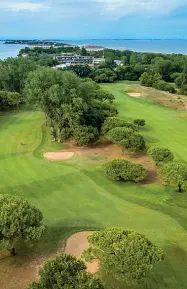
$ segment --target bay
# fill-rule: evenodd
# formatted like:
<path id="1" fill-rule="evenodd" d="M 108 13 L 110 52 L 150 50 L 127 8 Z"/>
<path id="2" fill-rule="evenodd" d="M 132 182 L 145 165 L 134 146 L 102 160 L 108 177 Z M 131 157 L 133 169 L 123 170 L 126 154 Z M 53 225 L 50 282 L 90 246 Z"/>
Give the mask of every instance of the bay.
<path id="1" fill-rule="evenodd" d="M 168 53 L 187 54 L 187 40 L 128 40 L 116 39 L 118 40 L 110 39 L 82 39 L 72 40 L 64 39 L 57 42 L 61 42 L 83 46 L 81 45 L 93 45 L 102 46 L 106 48 L 110 48 L 122 50 L 126 50 L 127 49 L 140 52 L 147 52 Z M 24 45 L 10 44 L 6 44 L 2 41 L 0 41 L 0 59 L 5 59 L 9 57 L 16 57 L 21 49 L 25 47 Z"/>

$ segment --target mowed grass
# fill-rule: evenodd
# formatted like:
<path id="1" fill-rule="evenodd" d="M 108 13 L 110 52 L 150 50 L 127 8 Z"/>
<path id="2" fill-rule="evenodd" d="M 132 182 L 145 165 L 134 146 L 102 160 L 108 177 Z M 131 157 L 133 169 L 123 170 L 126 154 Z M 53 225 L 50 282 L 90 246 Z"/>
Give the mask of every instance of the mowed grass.
<path id="1" fill-rule="evenodd" d="M 58 242 L 75 232 L 85 230 L 96 230 L 107 227 L 120 226 L 146 234 L 153 242 L 163 247 L 167 255 L 164 263 L 157 266 L 150 277 L 147 285 L 139 288 L 162 289 L 181 289 L 186 288 L 187 280 L 186 272 L 187 268 L 187 235 L 186 231 L 187 217 L 186 209 L 187 205 L 186 195 L 178 194 L 173 189 L 157 185 L 117 184 L 109 181 L 104 175 L 100 165 L 79 163 L 79 160 L 55 163 L 46 161 L 42 156 L 43 151 L 51 151 L 60 149 L 63 145 L 57 145 L 50 141 L 50 134 L 43 124 L 44 122 L 43 113 L 39 111 L 19 111 L 21 112 L 2 115 L 0 117 L 0 190 L 2 194 L 7 193 L 13 195 L 22 196 L 38 207 L 43 213 L 45 221 L 48 226 L 48 231 L 40 242 L 32 249 L 24 248 L 22 253 L 20 247 L 17 258 L 23 266 L 26 261 L 21 259 L 23 254 L 27 256 L 32 253 L 43 254 L 48 254 L 57 250 Z M 171 148 L 179 160 L 187 160 L 187 137 L 185 133 L 186 121 L 179 113 L 145 101 L 131 98 L 123 93 L 123 83 L 104 86 L 104 88 L 116 95 L 116 104 L 120 112 L 120 116 L 129 118 L 144 117 L 147 122 L 146 128 L 142 130 L 149 144 L 156 143 L 166 145 Z M 0 261 L 0 280 L 6 277 L 7 281 L 5 289 L 13 289 L 12 284 L 8 282 L 7 276 L 11 276 L 11 265 L 3 260 Z M 107 276 L 105 280 L 110 284 L 108 288 L 112 288 L 111 281 L 118 288 L 127 288 L 124 284 L 117 284 Z M 15 289 L 22 289 L 28 281 L 24 280 L 24 276 L 20 276 L 20 285 Z M 19 266 L 19 262 L 14 261 L 14 265 Z M 20 142 L 21 140 L 25 145 L 21 147 Z"/>
<path id="2" fill-rule="evenodd" d="M 103 88 L 109 91 L 115 95 L 116 99 L 115 103 L 121 117 L 133 119 L 136 118 L 144 118 L 146 121 L 146 128 L 142 132 L 146 139 L 149 145 L 162 145 L 166 146 L 171 149 L 174 153 L 177 160 L 181 160 L 187 161 L 187 113 L 171 109 L 154 103 L 150 101 L 143 98 L 135 98 L 128 96 L 125 92 L 125 86 L 126 82 L 120 82 L 115 84 L 103 85 Z M 153 93 L 151 89 L 149 93 Z M 127 82 L 128 86 L 129 88 L 129 82 Z"/>

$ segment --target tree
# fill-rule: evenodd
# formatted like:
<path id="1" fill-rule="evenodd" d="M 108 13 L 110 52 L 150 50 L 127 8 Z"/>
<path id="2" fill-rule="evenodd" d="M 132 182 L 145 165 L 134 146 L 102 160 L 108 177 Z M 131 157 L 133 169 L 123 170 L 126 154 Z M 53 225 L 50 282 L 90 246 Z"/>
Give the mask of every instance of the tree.
<path id="1" fill-rule="evenodd" d="M 95 81 L 99 83 L 111 83 L 115 81 L 116 79 L 116 75 L 114 71 L 112 69 L 108 68 L 103 68 L 101 69 L 99 68 L 97 69 L 93 72 L 94 78 Z"/>
<path id="2" fill-rule="evenodd" d="M 129 182 L 127 181 L 139 182 L 143 180 L 147 177 L 147 172 L 145 168 L 140 164 L 135 164 L 123 159 L 114 159 L 114 160 L 107 162 L 104 166 L 104 171 L 105 173 L 111 180 L 116 181 L 120 181 Z"/>
<path id="3" fill-rule="evenodd" d="M 134 134 L 134 132 L 131 128 L 121 127 L 116 127 L 114 128 L 108 132 L 105 136 L 107 139 L 115 143 L 117 143 L 124 139 L 129 137 L 130 136 Z"/>
<path id="4" fill-rule="evenodd" d="M 124 152 L 124 148 L 127 149 L 129 149 L 136 152 L 138 151 L 142 151 L 146 149 L 145 141 L 142 135 L 135 133 L 131 135 L 130 135 L 126 138 L 120 141 L 120 145 L 123 149 Z"/>
<path id="5" fill-rule="evenodd" d="M 159 164 L 161 162 L 168 162 L 173 161 L 174 157 L 172 153 L 169 149 L 168 149 L 164 147 L 154 146 L 149 148 L 148 153 L 155 162 L 157 164 Z"/>
<path id="6" fill-rule="evenodd" d="M 143 126 L 141 127 L 145 126 L 145 120 L 143 119 L 135 119 L 134 122 L 134 124 L 138 126 L 138 127 Z"/>
<path id="7" fill-rule="evenodd" d="M 124 127 L 129 128 L 135 131 L 137 130 L 137 126 L 134 124 L 123 119 L 116 117 L 108 117 L 104 122 L 102 126 L 102 134 L 104 135 L 114 128 L 119 127 Z"/>
<path id="8" fill-rule="evenodd" d="M 45 228 L 43 222 L 43 218 L 42 214 L 38 209 L 21 198 L 11 196 L 7 195 L 0 196 L 0 238 L 4 246 L 11 246 L 11 255 L 14 256 L 15 254 L 15 248 L 14 248 L 16 241 L 20 240 L 24 240 L 28 242 L 38 241 L 44 232 Z"/>
<path id="9" fill-rule="evenodd" d="M 43 268 L 40 272 L 40 280 L 37 282 L 35 282 L 29 286 L 29 289 L 67 289 L 71 289 L 75 288 L 80 289 L 105 289 L 100 279 L 91 274 L 86 271 L 86 264 L 81 260 L 77 260 L 74 256 L 66 255 L 62 254 L 55 259 L 47 261 Z"/>
<path id="10" fill-rule="evenodd" d="M 153 71 L 148 71 L 150 72 L 145 72 L 141 75 L 140 79 L 141 85 L 149 87 L 152 87 L 154 83 L 155 83 L 160 80 L 161 80 L 161 75 L 157 73 L 156 73 Z"/>
<path id="11" fill-rule="evenodd" d="M 0 91 L 0 110 L 3 110 L 8 108 L 17 107 L 17 109 L 21 101 L 21 95 L 19 93 L 15 92 L 4 91 Z"/>
<path id="12" fill-rule="evenodd" d="M 1 61 L 0 62 L 0 89 L 13 92 L 18 92 L 18 93 L 22 92 L 25 82 L 26 79 L 29 73 L 37 68 L 37 63 L 32 60 L 28 59 L 16 58 L 8 58 L 7 60 Z"/>
<path id="13" fill-rule="evenodd" d="M 163 80 L 168 82 L 171 81 L 171 75 L 174 71 L 174 67 L 172 61 L 170 60 L 166 60 L 162 58 L 158 57 L 159 58 L 155 61 L 154 68 L 155 66 L 155 71 L 161 75 Z"/>
<path id="14" fill-rule="evenodd" d="M 98 137 L 98 132 L 97 128 L 96 128 L 89 126 L 78 126 L 77 128 L 76 126 L 73 132 L 73 137 L 76 142 L 78 146 L 85 146 L 89 144 L 91 142 Z"/>
<path id="15" fill-rule="evenodd" d="M 187 180 L 187 164 L 183 163 L 175 163 L 171 162 L 171 163 L 166 164 L 160 169 L 160 173 L 165 183 L 169 185 L 177 186 L 178 188 L 178 192 L 180 192 L 181 194 L 182 190 L 183 184 L 185 184 Z"/>
<path id="16" fill-rule="evenodd" d="M 102 269 L 108 274 L 113 275 L 117 280 L 122 281 L 126 281 L 129 285 L 141 283 L 145 281 L 147 275 L 151 271 L 155 264 L 163 260 L 164 260 L 164 253 L 162 249 L 153 244 L 147 237 L 134 231 L 126 230 L 122 228 L 108 228 L 95 233 L 88 237 L 89 249 L 83 253 L 83 257 L 87 255 L 100 260 L 100 264 Z"/>
<path id="17" fill-rule="evenodd" d="M 25 92 L 27 103 L 32 103 L 41 107 L 45 113 L 46 121 L 46 125 L 50 123 L 52 134 L 57 141 L 61 143 L 62 129 L 70 129 L 71 131 L 80 126 L 95 127 L 100 131 L 102 124 L 106 118 L 117 114 L 116 110 L 112 104 L 114 97 L 111 93 L 106 93 L 94 82 L 87 79 L 83 81 L 75 73 L 68 71 L 59 71 L 48 68 L 42 68 L 30 73 L 27 79 L 25 87 Z"/>

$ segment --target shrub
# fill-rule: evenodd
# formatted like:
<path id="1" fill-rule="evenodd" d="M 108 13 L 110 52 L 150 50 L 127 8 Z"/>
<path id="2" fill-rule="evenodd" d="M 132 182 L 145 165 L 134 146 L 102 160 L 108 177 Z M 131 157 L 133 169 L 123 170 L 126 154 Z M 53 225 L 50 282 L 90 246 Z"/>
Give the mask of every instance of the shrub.
<path id="1" fill-rule="evenodd" d="M 180 92 L 180 94 L 187 95 L 187 84 L 185 84 L 181 87 Z"/>
<path id="2" fill-rule="evenodd" d="M 140 164 L 135 164 L 123 159 L 115 159 L 111 161 L 110 161 L 104 165 L 104 171 L 105 173 L 111 180 L 116 181 L 130 181 L 137 182 L 141 181 L 145 179 L 147 175 L 147 172 L 145 168 Z"/>
<path id="3" fill-rule="evenodd" d="M 125 120 L 115 117 L 108 117 L 104 122 L 102 126 L 102 134 L 104 135 L 112 129 L 118 127 L 123 127 L 130 128 L 136 131 L 137 131 L 137 126 L 134 124 Z"/>
<path id="4" fill-rule="evenodd" d="M 165 256 L 163 250 L 155 245 L 145 236 L 134 231 L 126 230 L 122 228 L 108 228 L 94 233 L 88 237 L 88 240 L 90 247 L 88 250 L 88 254 L 83 254 L 87 255 L 91 254 L 91 259 L 93 255 L 100 260 L 101 268 L 108 274 L 114 276 L 117 280 L 122 281 L 126 281 L 130 285 L 135 284 L 139 284 L 144 282 L 148 274 L 152 269 L 155 264 L 163 260 Z"/>
<path id="5" fill-rule="evenodd" d="M 161 162 L 169 162 L 173 160 L 174 158 L 173 154 L 172 153 L 169 149 L 162 147 L 155 146 L 151 147 L 148 151 L 148 153 L 156 163 L 157 164 Z"/>
<path id="6" fill-rule="evenodd" d="M 121 140 L 119 144 L 120 144 L 121 147 L 126 149 L 130 149 L 134 151 L 141 151 L 145 150 L 146 147 L 144 138 L 140 134 L 134 133 L 134 134 L 129 136 L 125 139 Z"/>
<path id="7" fill-rule="evenodd" d="M 142 126 L 145 126 L 145 120 L 143 119 L 135 119 L 134 122 L 134 124 L 138 126 L 138 127 Z"/>
<path id="8" fill-rule="evenodd" d="M 159 80 L 153 83 L 153 87 L 159 90 L 171 92 L 169 93 L 175 93 L 176 91 L 174 87 L 168 83 L 163 80 Z"/>
<path id="9" fill-rule="evenodd" d="M 73 132 L 73 137 L 76 142 L 78 146 L 85 146 L 89 144 L 91 142 L 95 140 L 98 136 L 98 132 L 97 128 L 96 128 L 89 126 L 79 126 L 75 128 Z"/>
<path id="10" fill-rule="evenodd" d="M 119 142 L 124 139 L 129 137 L 130 136 L 134 134 L 134 131 L 130 128 L 121 127 L 118 127 L 114 128 L 107 133 L 106 136 L 107 139 L 115 143 Z"/>

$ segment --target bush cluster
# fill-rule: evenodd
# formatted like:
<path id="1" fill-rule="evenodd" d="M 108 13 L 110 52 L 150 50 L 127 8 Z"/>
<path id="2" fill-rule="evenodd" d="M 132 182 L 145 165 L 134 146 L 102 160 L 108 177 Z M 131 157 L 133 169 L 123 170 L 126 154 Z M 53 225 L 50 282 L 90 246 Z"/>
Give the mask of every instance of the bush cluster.
<path id="1" fill-rule="evenodd" d="M 104 166 L 104 171 L 108 178 L 109 177 L 111 180 L 116 181 L 122 181 L 126 182 L 130 181 L 137 182 L 144 180 L 147 176 L 147 170 L 140 164 L 135 164 L 123 159 L 114 159 L 114 160 L 107 162 Z"/>

